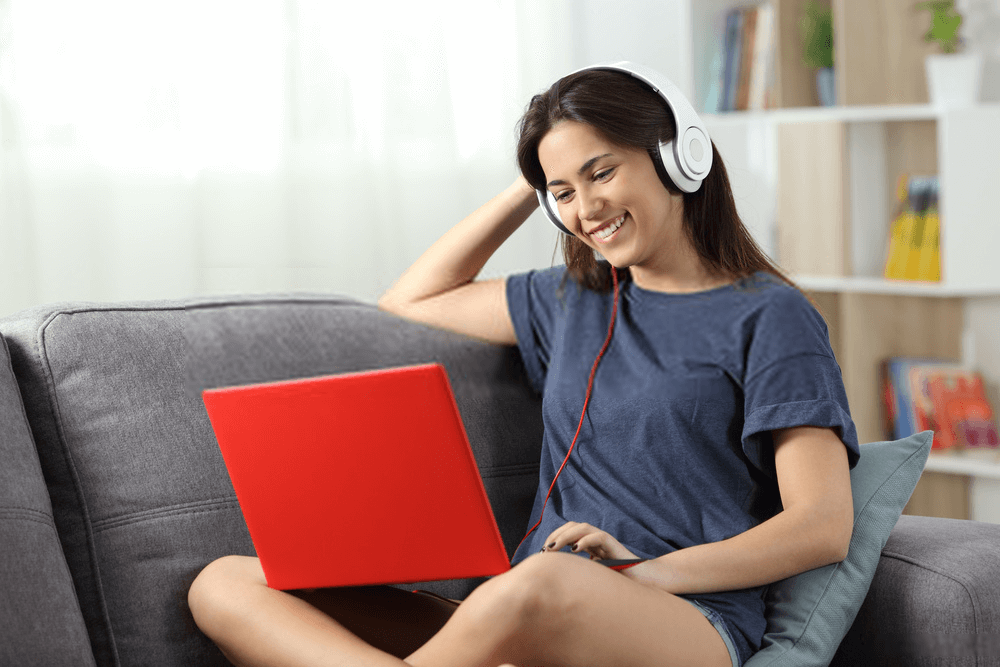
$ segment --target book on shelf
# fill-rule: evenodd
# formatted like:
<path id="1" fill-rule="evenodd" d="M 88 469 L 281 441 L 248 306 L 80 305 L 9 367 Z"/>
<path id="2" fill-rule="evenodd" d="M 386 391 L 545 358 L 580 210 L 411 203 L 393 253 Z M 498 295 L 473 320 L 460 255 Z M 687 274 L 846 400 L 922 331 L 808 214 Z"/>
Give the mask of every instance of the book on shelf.
<path id="1" fill-rule="evenodd" d="M 712 82 L 706 101 L 706 112 L 710 113 L 743 110 L 761 110 L 770 107 L 774 80 L 774 47 L 776 26 L 775 10 L 771 1 L 733 8 L 726 13 L 720 40 L 720 53 L 714 57 L 712 66 L 715 70 L 711 75 Z"/>
<path id="2" fill-rule="evenodd" d="M 939 188 L 937 176 L 914 176 L 905 174 L 900 177 L 897 189 L 897 213 L 891 225 L 891 232 L 884 274 L 887 279 L 937 282 L 941 280 L 940 239 L 940 221 L 938 209 L 938 198 Z"/>
<path id="3" fill-rule="evenodd" d="M 768 2 L 758 6 L 757 11 L 753 54 L 751 67 L 749 73 L 747 108 L 754 110 L 761 110 L 772 106 L 769 97 L 770 91 L 773 86 L 774 31 L 775 15 L 774 5 Z"/>
<path id="4" fill-rule="evenodd" d="M 758 11 L 758 7 L 750 7 L 743 10 L 744 15 L 740 54 L 739 59 L 740 67 L 735 106 L 736 110 L 744 110 L 748 109 L 749 93 L 749 82 L 751 75 L 751 66 L 753 62 L 754 46 L 756 35 L 756 30 Z"/>
<path id="5" fill-rule="evenodd" d="M 986 394 L 983 378 L 979 373 L 950 361 L 919 358 L 895 357 L 883 361 L 880 367 L 886 432 L 887 439 L 898 439 L 926 430 L 934 431 L 932 449 L 943 450 L 974 448 L 997 448 L 1000 443 L 1000 436 L 991 404 Z"/>

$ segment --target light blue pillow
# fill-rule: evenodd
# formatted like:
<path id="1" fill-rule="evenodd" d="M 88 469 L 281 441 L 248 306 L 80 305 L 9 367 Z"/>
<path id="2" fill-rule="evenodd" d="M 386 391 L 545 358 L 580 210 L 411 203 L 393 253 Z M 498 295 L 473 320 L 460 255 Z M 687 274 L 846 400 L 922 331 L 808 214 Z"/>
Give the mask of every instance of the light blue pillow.
<path id="1" fill-rule="evenodd" d="M 866 444 L 860 447 L 860 460 L 850 474 L 855 516 L 853 534 L 845 561 L 812 570 L 772 584 L 765 595 L 767 626 L 761 649 L 745 663 L 745 667 L 779 666 L 802 667 L 828 665 L 853 622 L 867 594 L 883 548 L 922 472 L 931 447 L 933 431 L 924 431 L 901 440 Z"/>

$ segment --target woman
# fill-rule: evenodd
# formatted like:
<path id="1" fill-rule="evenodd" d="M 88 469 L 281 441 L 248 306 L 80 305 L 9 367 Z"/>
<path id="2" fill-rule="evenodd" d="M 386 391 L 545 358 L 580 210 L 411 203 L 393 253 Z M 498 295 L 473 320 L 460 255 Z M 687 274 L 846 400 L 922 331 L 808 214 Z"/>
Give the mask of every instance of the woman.
<path id="1" fill-rule="evenodd" d="M 713 145 L 712 169 L 695 192 L 680 191 L 666 173 L 656 147 L 676 134 L 668 104 L 647 85 L 621 72 L 591 69 L 568 75 L 534 98 L 521 122 L 518 156 L 522 177 L 435 242 L 382 298 L 379 307 L 407 318 L 505 345 L 518 345 L 531 382 L 543 395 L 544 438 L 539 486 L 528 535 L 515 553 L 512 570 L 481 585 L 415 650 L 395 645 L 386 616 L 412 604 L 411 614 L 421 613 L 415 595 L 384 588 L 289 594 L 267 589 L 256 559 L 230 557 L 211 564 L 198 577 L 189 596 L 197 623 L 236 664 L 503 665 L 741 665 L 759 646 L 764 627 L 765 584 L 845 558 L 854 520 L 848 472 L 859 454 L 840 375 L 821 317 L 755 245 L 737 215 L 725 168 Z M 566 266 L 493 280 L 475 280 L 487 260 L 537 206 L 536 189 L 549 192 L 568 235 L 563 241 Z M 632 558 L 638 563 L 618 571 L 595 561 Z"/>

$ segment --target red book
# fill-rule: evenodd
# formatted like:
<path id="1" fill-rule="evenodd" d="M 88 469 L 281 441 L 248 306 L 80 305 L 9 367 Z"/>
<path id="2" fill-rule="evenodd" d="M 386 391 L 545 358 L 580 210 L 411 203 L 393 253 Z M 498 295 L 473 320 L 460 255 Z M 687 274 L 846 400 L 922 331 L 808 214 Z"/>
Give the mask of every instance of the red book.
<path id="1" fill-rule="evenodd" d="M 992 409 L 986 396 L 982 379 L 979 374 L 958 369 L 930 373 L 927 383 L 933 405 L 937 428 L 934 438 L 940 438 L 942 447 L 997 447 L 1000 442 Z"/>
<path id="2" fill-rule="evenodd" d="M 976 447 L 997 447 L 1000 443 L 1000 438 L 991 405 L 986 395 L 982 377 L 976 372 L 953 366 L 928 366 L 911 367 L 909 374 L 917 432 L 928 429 L 934 430 L 933 449 Z"/>

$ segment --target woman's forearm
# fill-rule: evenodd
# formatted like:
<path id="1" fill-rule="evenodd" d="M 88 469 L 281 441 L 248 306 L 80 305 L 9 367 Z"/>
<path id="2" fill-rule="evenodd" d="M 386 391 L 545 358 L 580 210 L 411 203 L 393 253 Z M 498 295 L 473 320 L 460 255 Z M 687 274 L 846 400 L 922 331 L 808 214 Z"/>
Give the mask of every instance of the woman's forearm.
<path id="1" fill-rule="evenodd" d="M 839 517 L 808 516 L 803 512 L 784 511 L 742 534 L 722 541 L 685 548 L 625 570 L 623 574 L 637 581 L 677 594 L 702 593 L 734 590 L 768 584 L 808 570 L 842 560 L 846 554 Z"/>
<path id="2" fill-rule="evenodd" d="M 415 262 L 379 300 L 379 306 L 390 311 L 396 310 L 471 282 L 504 241 L 525 221 L 538 205 L 534 190 L 520 176 L 514 183 L 448 231 L 426 251 Z"/>

